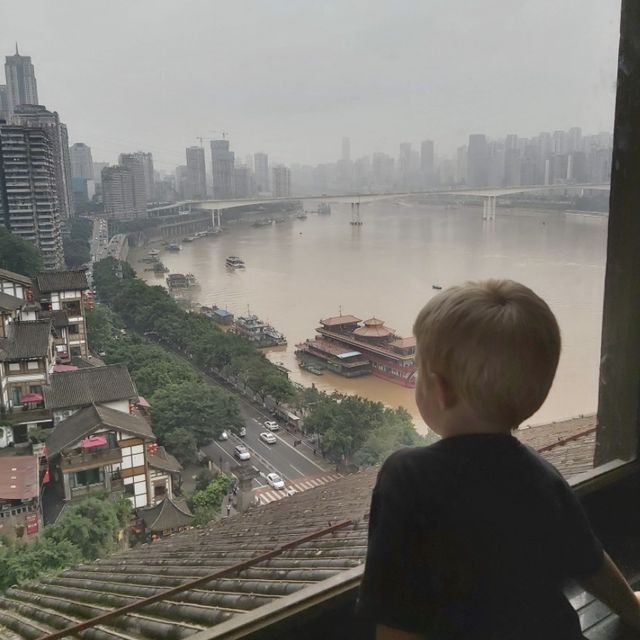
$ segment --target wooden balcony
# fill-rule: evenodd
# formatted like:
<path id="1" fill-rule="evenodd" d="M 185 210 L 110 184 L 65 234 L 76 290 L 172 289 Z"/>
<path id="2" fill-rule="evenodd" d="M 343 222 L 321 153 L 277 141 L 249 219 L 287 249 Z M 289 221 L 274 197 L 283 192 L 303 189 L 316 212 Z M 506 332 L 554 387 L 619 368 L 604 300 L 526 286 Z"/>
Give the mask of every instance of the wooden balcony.
<path id="1" fill-rule="evenodd" d="M 116 447 L 114 448 L 108 448 L 97 450 L 79 450 L 68 453 L 63 453 L 61 457 L 61 468 L 63 472 L 78 471 L 91 468 L 104 466 L 110 464 L 118 463 L 122 461 L 122 454 L 120 448 Z"/>

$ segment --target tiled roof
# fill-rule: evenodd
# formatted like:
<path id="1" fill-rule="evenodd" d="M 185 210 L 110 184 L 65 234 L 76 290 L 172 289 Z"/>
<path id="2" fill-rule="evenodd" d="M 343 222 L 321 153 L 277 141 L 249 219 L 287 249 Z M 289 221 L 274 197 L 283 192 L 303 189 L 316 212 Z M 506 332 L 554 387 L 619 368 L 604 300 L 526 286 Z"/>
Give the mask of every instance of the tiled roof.
<path id="1" fill-rule="evenodd" d="M 25 301 L 19 298 L 10 295 L 0 291 L 0 312 L 11 312 L 16 310 L 20 308 L 25 302 Z"/>
<path id="2" fill-rule="evenodd" d="M 190 525 L 193 519 L 192 515 L 186 504 L 180 504 L 166 496 L 162 501 L 155 506 L 140 510 L 138 513 L 139 517 L 143 519 L 147 528 L 153 532 L 162 532 L 168 530 L 176 530 Z"/>
<path id="3" fill-rule="evenodd" d="M 58 291 L 73 290 L 84 290 L 89 288 L 85 270 L 69 270 L 67 271 L 48 271 L 37 274 L 35 279 L 40 293 L 49 293 Z"/>
<path id="4" fill-rule="evenodd" d="M 29 500 L 38 496 L 39 488 L 37 470 L 38 466 L 36 457 L 31 455 L 29 456 L 4 456 L 0 457 L 0 499 L 9 500 Z"/>
<path id="5" fill-rule="evenodd" d="M 331 317 L 324 319 L 320 320 L 320 323 L 325 326 L 338 326 L 346 324 L 353 324 L 357 323 L 361 321 L 360 319 L 352 315 L 341 315 L 339 316 Z"/>
<path id="6" fill-rule="evenodd" d="M 125 364 L 121 363 L 98 367 L 89 367 L 70 372 L 52 374 L 50 381 L 50 386 L 44 388 L 45 407 L 52 409 L 56 409 L 79 406 L 85 406 L 94 403 L 98 404 L 120 400 L 135 399 L 138 395 Z"/>
<path id="7" fill-rule="evenodd" d="M 51 320 L 43 320 L 23 322 L 13 322 L 8 325 L 7 337 L 0 340 L 0 361 L 17 360 L 31 358 L 39 358 L 47 356 L 49 352 L 49 344 L 51 333 Z"/>
<path id="8" fill-rule="evenodd" d="M 367 542 L 366 516 L 378 468 L 372 467 L 334 482 L 210 524 L 205 528 L 195 529 L 85 565 L 80 565 L 57 576 L 45 577 L 38 583 L 10 588 L 0 600 L 0 623 L 21 638 L 30 639 L 158 594 L 163 591 L 225 570 L 229 572 L 168 598 L 101 624 L 99 633 L 104 639 L 183 638 L 208 629 L 207 637 L 224 636 L 232 625 L 243 625 L 244 617 L 260 615 L 260 608 L 271 605 L 265 612 L 279 604 L 284 608 L 290 600 L 320 587 L 323 581 L 352 573 L 364 564 Z M 312 534 L 315 538 L 292 546 L 273 558 L 231 570 L 233 566 Z M 573 423 L 570 438 L 547 450 L 556 454 L 571 443 L 580 443 L 582 423 Z M 551 444 L 552 429 L 545 427 L 527 429 L 527 439 Z M 330 525 L 346 521 L 351 522 L 331 533 L 323 531 Z"/>
<path id="9" fill-rule="evenodd" d="M 263 606 L 280 600 L 363 563 L 366 550 L 367 526 L 362 517 L 369 507 L 370 494 L 378 469 L 369 469 L 341 480 L 214 523 L 204 529 L 195 529 L 85 565 L 80 565 L 57 576 L 45 577 L 40 582 L 11 588 L 0 599 L 0 623 L 23 639 L 37 637 L 198 578 L 219 572 L 309 534 L 320 532 L 331 524 L 350 519 L 355 523 L 295 546 L 272 558 L 212 580 L 170 598 L 100 625 L 100 636 L 106 638 L 183 638 L 226 621 L 235 620 Z"/>
<path id="10" fill-rule="evenodd" d="M 61 328 L 67 327 L 69 324 L 68 316 L 66 312 L 62 310 L 56 310 L 52 311 L 41 311 L 39 315 L 40 318 L 52 318 L 53 325 L 56 329 Z"/>
<path id="11" fill-rule="evenodd" d="M 150 468 L 151 467 L 172 473 L 178 473 L 182 471 L 183 467 L 174 456 L 166 451 L 165 447 L 159 446 L 155 454 L 149 454 L 147 457 Z"/>
<path id="12" fill-rule="evenodd" d="M 154 438 L 153 434 L 149 425 L 143 418 L 102 406 L 91 406 L 84 408 L 59 423 L 47 439 L 47 447 L 49 456 L 54 457 L 66 448 L 70 447 L 98 429 L 114 429 L 132 435 L 142 437 L 146 439 Z"/>
<path id="13" fill-rule="evenodd" d="M 30 287 L 32 284 L 32 280 L 27 276 L 20 274 L 4 269 L 0 269 L 0 279 L 4 279 L 16 282 L 25 286 L 26 287 Z"/>

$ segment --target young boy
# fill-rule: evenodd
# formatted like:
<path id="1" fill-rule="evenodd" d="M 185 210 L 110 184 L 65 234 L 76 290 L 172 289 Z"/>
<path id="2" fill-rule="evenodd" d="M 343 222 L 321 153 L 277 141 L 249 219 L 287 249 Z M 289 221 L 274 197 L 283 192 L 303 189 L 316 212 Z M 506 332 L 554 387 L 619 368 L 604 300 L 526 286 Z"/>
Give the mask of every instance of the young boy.
<path id="1" fill-rule="evenodd" d="M 553 382 L 562 343 L 556 319 L 546 303 L 528 288 L 510 280 L 489 280 L 451 288 L 435 296 L 420 312 L 415 323 L 419 372 L 416 389 L 416 402 L 424 421 L 442 439 L 432 446 L 398 451 L 387 459 L 379 474 L 371 505 L 368 552 L 358 608 L 376 627 L 378 640 L 448 639 L 482 640 L 572 640 L 582 638 L 578 617 L 563 593 L 563 585 L 570 576 L 640 631 L 640 606 L 638 598 L 601 547 L 569 485 L 552 466 L 510 434 L 542 405 Z"/>

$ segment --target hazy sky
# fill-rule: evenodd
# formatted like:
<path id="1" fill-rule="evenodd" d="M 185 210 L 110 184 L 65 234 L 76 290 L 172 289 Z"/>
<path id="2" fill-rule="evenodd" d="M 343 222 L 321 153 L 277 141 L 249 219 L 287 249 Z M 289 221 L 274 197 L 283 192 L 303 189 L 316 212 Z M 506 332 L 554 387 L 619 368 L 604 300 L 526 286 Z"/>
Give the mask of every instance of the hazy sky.
<path id="1" fill-rule="evenodd" d="M 339 158 L 342 136 L 350 136 L 353 158 L 383 150 L 397 157 L 398 143 L 435 139 L 437 153 L 447 154 L 466 141 L 469 133 L 536 135 L 539 131 L 581 126 L 586 134 L 612 129 L 618 41 L 619 0 L 145 0 L 0 0 L 0 54 L 12 54 L 15 40 L 35 64 L 40 103 L 58 111 L 68 126 L 71 142 L 83 141 L 92 147 L 94 160 L 115 161 L 120 151 L 152 150 L 157 169 L 170 170 L 184 162 L 184 147 L 198 143 L 195 137 L 213 138 L 225 129 L 238 156 L 262 150 L 286 164 L 329 162 Z"/>

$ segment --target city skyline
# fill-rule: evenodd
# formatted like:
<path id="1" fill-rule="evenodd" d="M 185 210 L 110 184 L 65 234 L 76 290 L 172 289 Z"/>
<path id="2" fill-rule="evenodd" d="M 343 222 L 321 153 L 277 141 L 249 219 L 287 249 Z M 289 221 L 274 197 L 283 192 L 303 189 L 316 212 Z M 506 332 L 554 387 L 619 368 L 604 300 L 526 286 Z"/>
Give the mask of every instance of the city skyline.
<path id="1" fill-rule="evenodd" d="M 427 7 L 417 3 L 391 8 L 375 2 L 363 22 L 358 2 L 348 6 L 332 1 L 322 8 L 285 3 L 248 12 L 234 6 L 213 10 L 205 6 L 141 2 L 126 6 L 130 16 L 126 23 L 118 19 L 120 2 L 106 8 L 96 4 L 92 23 L 103 27 L 97 30 L 81 19 L 80 3 L 72 0 L 54 8 L 44 2 L 30 0 L 8 9 L 0 28 L 0 41 L 8 43 L 3 55 L 11 55 L 15 40 L 37 69 L 39 103 L 58 111 L 70 128 L 71 141 L 88 143 L 96 160 L 114 162 L 123 148 L 152 151 L 156 167 L 167 172 L 184 163 L 184 149 L 195 144 L 198 135 L 210 140 L 228 131 L 238 158 L 264 150 L 274 164 L 314 164 L 338 160 L 342 137 L 350 137 L 352 160 L 379 151 L 396 157 L 399 143 L 411 141 L 415 149 L 422 140 L 435 140 L 436 155 L 453 157 L 470 133 L 483 133 L 490 139 L 514 133 L 524 137 L 576 126 L 593 133 L 612 130 L 619 12 L 612 6 L 597 5 L 586 9 L 576 0 L 557 8 L 545 2 L 516 9 L 502 0 L 493 0 L 490 8 L 474 0 L 462 18 L 441 1 Z M 143 40 L 132 37 L 148 20 L 154 23 Z M 496 30 L 495 15 L 501 11 L 505 18 Z M 114 38 L 118 39 L 118 56 L 111 55 Z M 171 78 L 172 90 L 168 92 L 166 78 Z"/>

